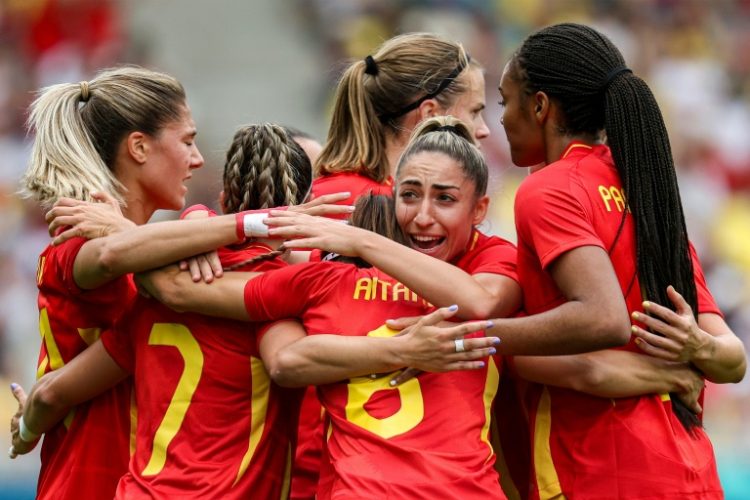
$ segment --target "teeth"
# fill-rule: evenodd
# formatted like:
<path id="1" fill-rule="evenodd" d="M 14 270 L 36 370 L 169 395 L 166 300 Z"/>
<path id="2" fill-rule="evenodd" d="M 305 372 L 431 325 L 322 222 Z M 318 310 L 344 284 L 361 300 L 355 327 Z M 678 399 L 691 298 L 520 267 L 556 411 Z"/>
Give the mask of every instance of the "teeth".
<path id="1" fill-rule="evenodd" d="M 437 241 L 441 239 L 441 237 L 439 236 L 430 236 L 412 235 L 412 238 L 417 241 L 422 242 L 428 242 Z"/>

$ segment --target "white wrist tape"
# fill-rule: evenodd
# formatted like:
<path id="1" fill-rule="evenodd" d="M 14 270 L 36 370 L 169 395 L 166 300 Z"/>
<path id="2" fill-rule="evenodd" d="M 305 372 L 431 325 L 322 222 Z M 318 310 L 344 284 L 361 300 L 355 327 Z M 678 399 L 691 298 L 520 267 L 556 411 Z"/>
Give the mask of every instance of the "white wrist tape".
<path id="1" fill-rule="evenodd" d="M 268 230 L 269 230 L 268 226 L 263 223 L 264 219 L 268 218 L 268 213 L 253 213 L 244 215 L 243 220 L 244 235 L 249 238 L 258 237 L 267 237 L 269 233 Z"/>
<path id="2" fill-rule="evenodd" d="M 40 436 L 40 434 L 37 434 L 29 430 L 24 421 L 23 416 L 21 416 L 19 420 L 19 435 L 20 439 L 28 443 L 36 441 Z"/>

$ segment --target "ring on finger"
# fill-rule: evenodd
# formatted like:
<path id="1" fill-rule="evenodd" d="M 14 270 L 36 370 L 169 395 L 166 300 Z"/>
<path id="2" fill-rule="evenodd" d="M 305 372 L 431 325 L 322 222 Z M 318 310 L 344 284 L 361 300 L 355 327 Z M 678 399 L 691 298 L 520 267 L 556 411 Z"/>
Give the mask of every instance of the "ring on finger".
<path id="1" fill-rule="evenodd" d="M 464 344 L 464 339 L 455 339 L 454 341 L 455 347 L 455 351 L 458 353 L 463 352 L 466 350 Z"/>

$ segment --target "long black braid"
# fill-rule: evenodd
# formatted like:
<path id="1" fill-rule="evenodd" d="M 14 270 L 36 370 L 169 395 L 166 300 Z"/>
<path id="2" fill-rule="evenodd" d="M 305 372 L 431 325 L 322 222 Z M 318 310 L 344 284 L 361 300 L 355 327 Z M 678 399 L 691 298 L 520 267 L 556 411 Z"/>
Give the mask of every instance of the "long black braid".
<path id="1" fill-rule="evenodd" d="M 527 96 L 541 90 L 561 106 L 563 113 L 562 132 L 570 135 L 583 134 L 597 135 L 604 129 L 626 196 L 626 203 L 634 218 L 635 226 L 638 277 L 646 299 L 671 307 L 666 290 L 671 283 L 683 296 L 697 315 L 697 297 L 687 233 L 670 145 L 664 121 L 654 95 L 644 81 L 627 70 L 622 55 L 607 37 L 586 26 L 566 23 L 547 27 L 529 36 L 516 54 L 512 63 Z M 671 399 L 676 414 L 687 430 L 701 425 L 699 419 L 676 397 Z"/>

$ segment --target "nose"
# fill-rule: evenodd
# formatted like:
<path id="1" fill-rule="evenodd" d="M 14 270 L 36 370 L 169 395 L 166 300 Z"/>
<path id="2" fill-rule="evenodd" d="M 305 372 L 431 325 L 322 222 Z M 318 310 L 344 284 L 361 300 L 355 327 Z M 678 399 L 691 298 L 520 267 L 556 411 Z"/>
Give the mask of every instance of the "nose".
<path id="1" fill-rule="evenodd" d="M 432 207 L 428 200 L 424 200 L 421 204 L 417 213 L 414 219 L 414 222 L 418 227 L 423 228 L 430 226 L 434 221 L 432 214 Z"/>
<path id="2" fill-rule="evenodd" d="M 202 167 L 204 164 L 204 159 L 197 146 L 194 146 L 195 151 L 194 152 L 191 159 L 191 163 L 190 168 L 195 169 Z"/>
<path id="3" fill-rule="evenodd" d="M 490 136 L 490 131 L 486 123 L 483 118 L 481 118 L 475 131 L 475 138 L 480 141 Z"/>

